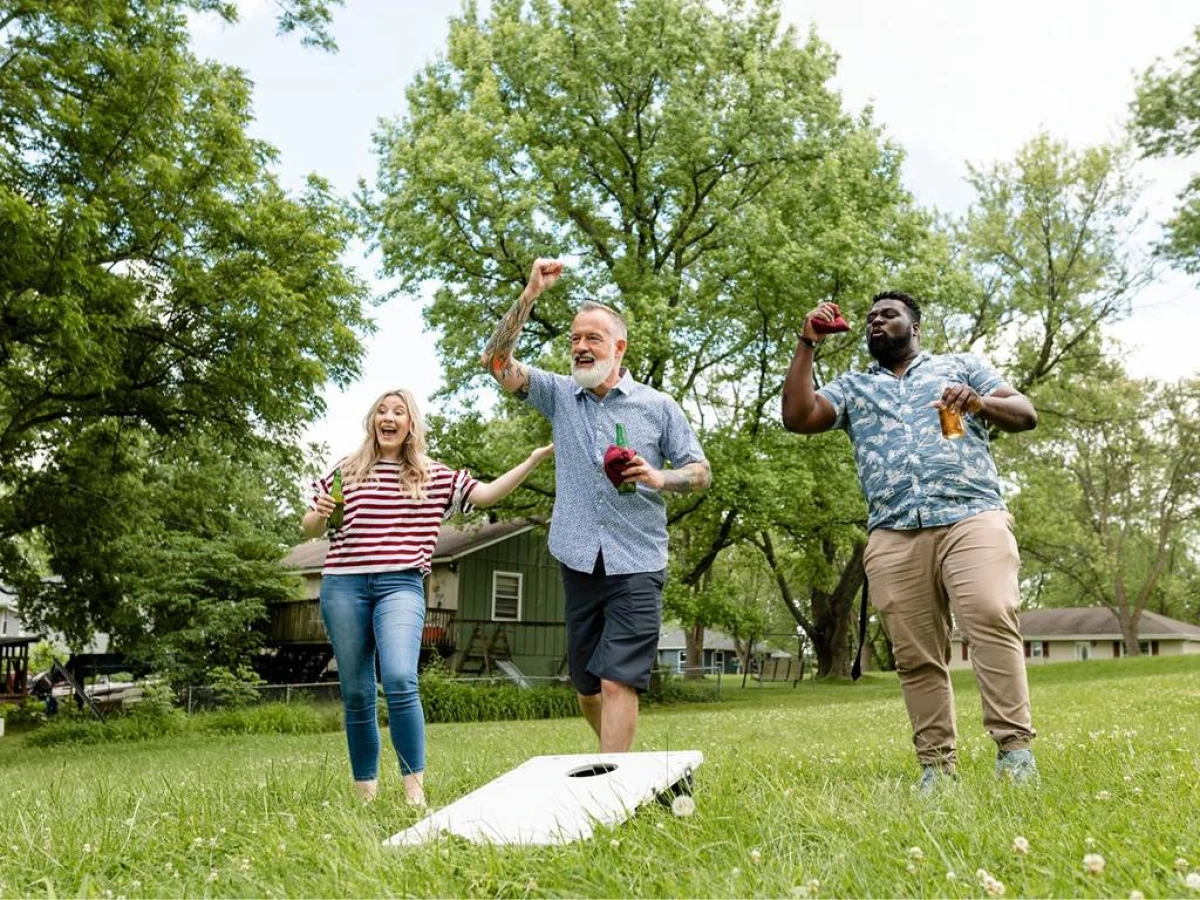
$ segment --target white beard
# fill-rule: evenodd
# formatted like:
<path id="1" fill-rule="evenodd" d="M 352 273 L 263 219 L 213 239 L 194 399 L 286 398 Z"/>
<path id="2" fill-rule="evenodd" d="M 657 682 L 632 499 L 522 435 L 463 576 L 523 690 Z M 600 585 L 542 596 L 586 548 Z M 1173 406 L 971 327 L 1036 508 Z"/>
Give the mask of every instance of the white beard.
<path id="1" fill-rule="evenodd" d="M 605 361 L 594 360 L 591 369 L 583 369 L 577 368 L 572 361 L 572 374 L 577 383 L 585 389 L 591 390 L 597 387 L 607 380 L 614 368 L 615 361 L 611 358 Z"/>

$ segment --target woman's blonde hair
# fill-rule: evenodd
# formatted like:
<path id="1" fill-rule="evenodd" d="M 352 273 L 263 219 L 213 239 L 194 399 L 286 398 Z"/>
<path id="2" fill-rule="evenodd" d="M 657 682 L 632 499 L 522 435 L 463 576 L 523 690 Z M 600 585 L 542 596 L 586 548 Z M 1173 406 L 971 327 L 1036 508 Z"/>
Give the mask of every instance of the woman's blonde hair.
<path id="1" fill-rule="evenodd" d="M 365 438 L 359 449 L 344 460 L 341 465 L 343 478 L 346 483 L 366 482 L 376 478 L 374 469 L 381 456 L 375 432 L 374 419 L 379 406 L 388 397 L 397 397 L 405 404 L 409 420 L 409 433 L 400 448 L 400 469 L 399 482 L 401 491 L 414 499 L 424 499 L 426 486 L 429 478 L 431 460 L 426 453 L 426 435 L 424 422 L 412 393 L 404 389 L 393 389 L 384 392 L 374 401 L 364 419 Z"/>

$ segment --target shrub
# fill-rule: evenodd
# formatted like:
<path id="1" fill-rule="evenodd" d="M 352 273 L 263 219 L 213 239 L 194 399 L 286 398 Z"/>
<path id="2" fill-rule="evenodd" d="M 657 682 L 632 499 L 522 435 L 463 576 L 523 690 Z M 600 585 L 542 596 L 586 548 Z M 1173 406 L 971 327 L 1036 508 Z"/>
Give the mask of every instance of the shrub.
<path id="1" fill-rule="evenodd" d="M 422 672 L 420 689 L 426 720 L 430 722 L 460 722 L 557 718 L 578 715 L 578 708 L 575 693 L 569 686 L 553 686 L 524 689 L 510 683 L 497 684 L 485 682 L 476 684 L 450 679 L 441 667 L 431 667 Z"/>
<path id="2" fill-rule="evenodd" d="M 226 667 L 218 666 L 211 669 L 208 673 L 211 689 L 216 705 L 228 709 L 236 709 L 260 702 L 261 696 L 259 689 L 265 681 L 250 667 L 244 664 L 239 666 L 235 672 Z"/>
<path id="3" fill-rule="evenodd" d="M 42 701 L 31 697 L 24 699 L 20 704 L 10 703 L 0 704 L 0 717 L 6 720 L 7 725 L 12 727 L 41 724 L 46 721 L 45 705 Z"/>
<path id="4" fill-rule="evenodd" d="M 652 677 L 649 690 L 642 698 L 649 703 L 671 704 L 719 702 L 720 698 L 714 685 L 705 681 L 692 681 L 681 678 L 668 670 L 657 670 Z"/>
<path id="5" fill-rule="evenodd" d="M 29 736 L 28 741 L 35 746 L 84 745 L 145 740 L 185 732 L 188 724 L 186 716 L 174 709 L 173 715 L 161 716 L 147 713 L 140 703 L 131 714 L 111 716 L 103 722 L 97 719 L 76 717 L 53 721 Z"/>
<path id="6" fill-rule="evenodd" d="M 145 740 L 182 733 L 226 735 L 239 734 L 305 734 L 339 731 L 342 726 L 337 709 L 324 709 L 302 703 L 290 704 L 266 704 L 256 707 L 204 712 L 189 717 L 180 710 L 172 708 L 165 715 L 153 705 L 138 704 L 128 714 L 113 716 L 104 722 L 94 719 L 75 718 L 52 722 L 29 737 L 30 743 L 36 746 L 87 745 Z"/>

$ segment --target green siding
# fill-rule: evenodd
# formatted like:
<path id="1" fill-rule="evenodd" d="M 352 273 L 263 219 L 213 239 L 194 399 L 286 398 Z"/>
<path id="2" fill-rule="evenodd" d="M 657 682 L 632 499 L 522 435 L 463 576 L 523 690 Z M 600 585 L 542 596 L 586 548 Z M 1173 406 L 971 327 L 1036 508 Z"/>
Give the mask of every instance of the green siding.
<path id="1" fill-rule="evenodd" d="M 458 609 L 459 629 L 457 646 L 460 654 L 465 651 L 476 624 L 482 622 L 485 635 L 491 640 L 499 628 L 504 630 L 514 663 L 528 676 L 546 676 L 556 674 L 565 652 L 564 600 L 559 564 L 549 555 L 544 529 L 535 529 L 476 552 L 458 561 L 459 588 Z M 521 573 L 522 577 L 521 622 L 493 622 L 491 616 L 493 572 Z"/>

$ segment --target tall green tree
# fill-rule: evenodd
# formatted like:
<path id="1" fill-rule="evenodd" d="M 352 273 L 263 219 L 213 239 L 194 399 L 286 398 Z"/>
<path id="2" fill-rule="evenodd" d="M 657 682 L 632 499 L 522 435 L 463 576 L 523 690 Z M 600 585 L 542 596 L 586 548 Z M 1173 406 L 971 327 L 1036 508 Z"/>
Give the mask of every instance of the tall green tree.
<path id="1" fill-rule="evenodd" d="M 1077 377 L 1095 367 L 1110 350 L 1104 330 L 1128 315 L 1133 297 L 1153 279 L 1153 267 L 1139 250 L 1135 234 L 1142 221 L 1136 209 L 1141 187 L 1132 175 L 1130 154 L 1122 146 L 1099 146 L 1076 150 L 1042 132 L 1025 144 L 1013 160 L 970 169 L 969 180 L 976 196 L 957 232 L 974 285 L 945 308 L 938 328 L 929 330 L 928 337 L 950 349 L 986 352 L 1004 371 L 1014 388 L 1035 397 L 1039 386 L 1057 377 Z"/>
<path id="2" fill-rule="evenodd" d="M 381 126 L 377 139 L 380 169 L 375 192 L 367 197 L 388 272 L 398 279 L 400 292 L 415 294 L 427 279 L 441 283 L 425 319 L 438 333 L 449 403 L 465 403 L 484 378 L 476 360 L 494 325 L 523 286 L 530 261 L 537 256 L 563 256 L 570 269 L 558 288 L 539 299 L 516 353 L 521 359 L 563 371 L 573 307 L 587 296 L 610 302 L 629 319 L 632 334 L 625 362 L 635 377 L 678 397 L 697 425 L 717 477 L 712 491 L 671 501 L 674 579 L 696 593 L 721 552 L 771 526 L 763 514 L 784 504 L 768 490 L 802 506 L 809 477 L 809 443 L 794 441 L 788 470 L 753 449 L 778 431 L 778 392 L 802 317 L 821 297 L 834 296 L 856 311 L 882 279 L 905 269 L 930 232 L 899 182 L 901 155 L 866 117 L 850 117 L 832 86 L 836 57 L 821 40 L 782 27 L 777 2 L 734 3 L 718 11 L 699 0 L 500 0 L 482 18 L 473 5 L 452 22 L 446 52 L 409 85 L 406 116 Z M 693 629 L 714 623 L 692 615 L 711 604 L 679 602 Z M 499 415 L 530 422 L 531 413 L 504 397 Z M 847 361 L 854 352 L 844 347 L 830 357 Z M 533 423 L 514 432 L 540 433 Z"/>
<path id="3" fill-rule="evenodd" d="M 152 456 L 202 436 L 222 442 L 231 468 L 262 442 L 293 449 L 302 427 L 321 413 L 324 382 L 347 383 L 359 370 L 366 289 L 341 259 L 354 232 L 345 204 L 315 176 L 298 196 L 283 191 L 271 171 L 275 150 L 247 134 L 252 118 L 251 85 L 242 73 L 194 57 L 183 13 L 204 8 L 233 17 L 234 5 L 206 0 L 93 0 L 87 3 L 12 2 L 0 6 L 0 329 L 0 579 L 30 583 L 40 574 L 13 539 L 32 536 L 49 550 L 49 563 L 67 583 L 63 594 L 86 613 L 71 633 L 109 628 L 117 585 L 94 564 L 75 565 L 78 555 L 127 533 L 119 521 L 122 498 L 143 498 Z M 318 42 L 330 2 L 286 0 L 279 5 L 282 30 L 299 29 Z M 41 606 L 48 619 L 77 619 L 73 611 Z M 89 441 L 100 458 L 88 460 Z"/>
<path id="4" fill-rule="evenodd" d="M 1106 378 L 1089 390 L 1077 390 L 1061 398 L 1075 407 L 1064 413 L 1056 409 L 1025 447 L 1026 461 L 1021 473 L 1021 489 L 1012 505 L 1021 522 L 1020 543 L 1032 570 L 1026 576 L 1035 583 L 1048 575 L 1053 590 L 1071 605 L 1104 604 L 1119 618 L 1128 654 L 1138 654 L 1138 624 L 1145 609 L 1152 608 L 1173 576 L 1174 557 L 1189 546 L 1200 528 L 1200 383 L 1193 380 L 1167 387 L 1118 376 Z"/>
<path id="5" fill-rule="evenodd" d="M 1149 157 L 1173 156 L 1194 158 L 1200 149 L 1200 26 L 1192 35 L 1192 43 L 1178 51 L 1173 66 L 1160 61 L 1144 73 L 1137 90 L 1133 108 L 1132 134 L 1139 147 Z M 1167 236 L 1161 248 L 1167 257 L 1193 275 L 1200 274 L 1200 169 L 1179 194 L 1179 205 L 1166 227 Z"/>

